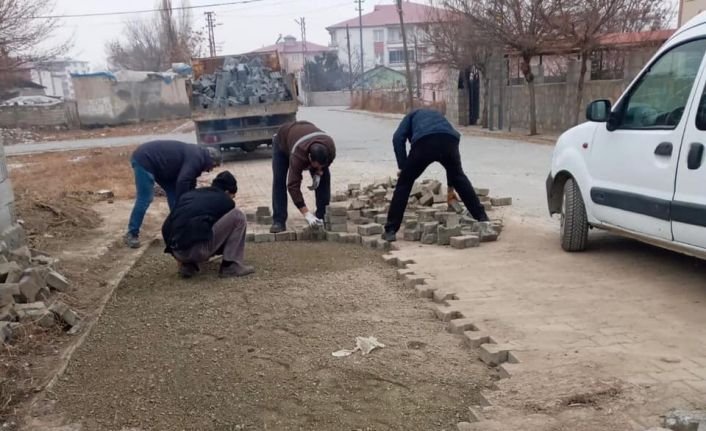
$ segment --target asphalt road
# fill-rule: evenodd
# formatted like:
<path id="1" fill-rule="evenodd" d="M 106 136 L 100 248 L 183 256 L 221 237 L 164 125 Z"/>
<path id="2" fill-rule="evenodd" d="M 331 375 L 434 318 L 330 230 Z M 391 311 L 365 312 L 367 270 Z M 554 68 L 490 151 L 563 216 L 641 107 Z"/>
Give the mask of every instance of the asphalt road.
<path id="1" fill-rule="evenodd" d="M 550 167 L 552 146 L 510 140 L 473 136 L 463 136 L 461 150 L 464 167 L 474 186 L 490 188 L 494 196 L 511 196 L 520 215 L 547 220 L 544 181 Z M 338 151 L 336 164 L 347 171 L 357 173 L 361 181 L 370 180 L 375 176 L 394 175 L 397 169 L 390 139 L 399 121 L 389 116 L 377 116 L 345 111 L 341 108 L 301 108 L 298 117 L 313 122 L 333 136 L 336 141 Z M 151 135 L 24 144 L 5 147 L 7 156 L 46 152 L 125 146 L 157 139 L 172 139 L 195 143 L 195 136 L 192 132 L 187 134 Z M 443 168 L 436 163 L 430 167 L 423 177 L 433 177 L 444 180 Z M 262 150 L 245 158 L 256 158 L 267 154 Z"/>

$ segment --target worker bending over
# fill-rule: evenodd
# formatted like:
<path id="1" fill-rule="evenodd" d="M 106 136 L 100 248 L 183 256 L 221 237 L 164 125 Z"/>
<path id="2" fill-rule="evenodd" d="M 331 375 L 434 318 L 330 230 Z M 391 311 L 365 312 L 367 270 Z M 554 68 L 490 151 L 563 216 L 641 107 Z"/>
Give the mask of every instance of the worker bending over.
<path id="1" fill-rule="evenodd" d="M 329 167 L 336 155 L 336 149 L 333 139 L 310 122 L 304 121 L 284 123 L 273 138 L 273 155 L 272 159 L 273 179 L 272 194 L 273 224 L 269 232 L 276 233 L 285 231 L 288 216 L 287 205 L 287 190 L 295 205 L 311 227 L 322 226 L 326 208 L 330 201 L 331 189 L 331 181 Z M 315 190 L 316 204 L 316 213 L 312 214 L 306 206 L 301 189 L 304 170 L 309 170 L 313 184 L 309 189 Z"/>

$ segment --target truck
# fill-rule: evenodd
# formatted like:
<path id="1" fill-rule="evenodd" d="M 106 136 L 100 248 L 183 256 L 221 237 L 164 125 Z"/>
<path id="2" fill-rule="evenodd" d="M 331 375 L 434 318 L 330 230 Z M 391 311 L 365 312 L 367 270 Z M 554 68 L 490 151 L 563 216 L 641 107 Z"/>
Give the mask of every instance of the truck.
<path id="1" fill-rule="evenodd" d="M 196 130 L 197 144 L 217 147 L 221 152 L 237 151 L 252 152 L 262 145 L 271 145 L 273 136 L 281 125 L 290 121 L 295 121 L 298 108 L 296 80 L 282 68 L 278 53 L 274 51 L 269 51 L 230 56 L 222 56 L 192 59 L 193 78 L 187 84 L 187 91 L 190 96 L 191 114 Z"/>

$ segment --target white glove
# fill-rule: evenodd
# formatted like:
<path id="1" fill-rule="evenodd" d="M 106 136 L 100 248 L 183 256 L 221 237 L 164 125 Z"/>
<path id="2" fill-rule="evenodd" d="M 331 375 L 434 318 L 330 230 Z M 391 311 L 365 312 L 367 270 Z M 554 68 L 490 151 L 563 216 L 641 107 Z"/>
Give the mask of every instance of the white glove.
<path id="1" fill-rule="evenodd" d="M 307 212 L 304 216 L 310 227 L 314 228 L 318 228 L 322 226 L 323 226 L 323 221 L 310 212 Z"/>

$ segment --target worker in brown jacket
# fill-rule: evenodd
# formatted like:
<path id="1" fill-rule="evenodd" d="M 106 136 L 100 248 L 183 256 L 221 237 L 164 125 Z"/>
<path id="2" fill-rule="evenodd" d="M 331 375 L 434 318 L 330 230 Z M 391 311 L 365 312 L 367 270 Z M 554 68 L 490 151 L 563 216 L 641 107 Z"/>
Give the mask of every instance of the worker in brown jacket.
<path id="1" fill-rule="evenodd" d="M 316 227 L 322 226 L 326 207 L 330 203 L 331 186 L 329 167 L 336 155 L 335 145 L 332 138 L 313 124 L 306 121 L 297 121 L 283 124 L 273 138 L 273 155 L 272 159 L 273 175 L 272 203 L 273 211 L 273 224 L 269 232 L 276 233 L 285 231 L 288 216 L 287 207 L 287 191 L 291 197 L 294 203 L 306 220 L 309 226 Z M 301 189 L 303 173 L 306 169 L 310 172 L 312 179 L 312 186 L 308 189 L 315 190 L 316 202 L 316 213 L 312 214 L 306 206 Z"/>

